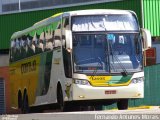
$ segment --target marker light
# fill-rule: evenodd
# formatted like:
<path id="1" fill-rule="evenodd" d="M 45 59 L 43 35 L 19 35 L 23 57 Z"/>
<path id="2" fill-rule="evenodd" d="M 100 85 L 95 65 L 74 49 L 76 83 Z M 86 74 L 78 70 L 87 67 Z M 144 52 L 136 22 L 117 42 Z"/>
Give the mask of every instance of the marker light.
<path id="1" fill-rule="evenodd" d="M 136 84 L 139 83 L 143 82 L 144 81 L 144 77 L 140 77 L 138 78 L 134 78 L 132 79 L 132 83 Z"/>

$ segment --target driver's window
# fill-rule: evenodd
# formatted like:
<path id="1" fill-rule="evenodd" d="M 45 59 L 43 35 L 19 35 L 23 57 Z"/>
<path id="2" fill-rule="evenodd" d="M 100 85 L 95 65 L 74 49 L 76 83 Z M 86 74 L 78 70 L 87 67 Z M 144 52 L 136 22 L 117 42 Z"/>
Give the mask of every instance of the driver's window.
<path id="1" fill-rule="evenodd" d="M 105 41 L 105 35 L 94 35 L 94 39 L 95 43 L 94 42 L 95 45 L 93 46 L 98 47 L 102 47 L 104 45 Z"/>
<path id="2" fill-rule="evenodd" d="M 80 38 L 80 45 L 83 46 L 91 46 L 92 42 L 90 38 L 90 36 L 84 35 L 83 34 Z"/>
<path id="3" fill-rule="evenodd" d="M 141 51 L 140 44 L 141 46 L 140 41 L 140 40 L 137 35 L 136 35 L 134 39 L 135 49 L 136 54 L 140 54 L 140 49 Z"/>

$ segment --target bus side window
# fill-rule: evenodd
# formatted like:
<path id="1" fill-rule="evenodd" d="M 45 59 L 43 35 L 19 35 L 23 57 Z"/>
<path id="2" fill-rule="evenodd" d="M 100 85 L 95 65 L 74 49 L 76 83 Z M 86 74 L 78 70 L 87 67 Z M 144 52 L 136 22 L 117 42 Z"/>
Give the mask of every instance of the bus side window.
<path id="1" fill-rule="evenodd" d="M 71 55 L 70 51 L 63 47 L 63 59 L 64 67 L 65 75 L 67 78 L 71 78 L 72 77 L 72 73 L 71 60 Z"/>
<path id="2" fill-rule="evenodd" d="M 53 49 L 53 41 L 52 36 L 53 38 L 52 33 L 52 31 L 48 31 L 46 34 L 46 44 L 45 51 L 48 51 Z"/>
<path id="3" fill-rule="evenodd" d="M 70 54 L 71 51 L 67 49 L 66 48 L 66 40 L 65 31 L 68 30 L 69 30 L 69 17 L 64 17 L 62 23 L 63 23 L 62 28 L 62 42 L 63 48 L 62 46 L 63 50 L 63 59 L 64 67 L 65 75 L 67 78 L 71 78 L 72 77 L 72 73 L 71 60 L 71 52 Z"/>
<path id="4" fill-rule="evenodd" d="M 44 51 L 44 42 L 46 38 L 45 39 L 46 35 L 45 31 L 44 30 L 41 34 L 39 40 L 38 38 L 37 49 L 37 53 L 40 53 Z"/>
<path id="5" fill-rule="evenodd" d="M 140 37 L 139 39 L 136 35 L 134 39 L 135 46 L 135 50 L 136 54 L 140 54 L 140 48 L 141 50 L 140 45 Z"/>
<path id="6" fill-rule="evenodd" d="M 66 47 L 65 35 L 65 31 L 68 30 L 69 30 L 69 17 L 63 17 L 62 22 L 62 26 L 63 24 L 62 29 L 62 41 L 63 47 L 67 48 Z"/>
<path id="7" fill-rule="evenodd" d="M 34 53 L 34 54 L 38 54 L 39 52 L 38 51 L 39 41 L 40 35 L 36 34 L 35 35 L 32 42 L 32 47 L 31 47 Z"/>
<path id="8" fill-rule="evenodd" d="M 13 61 L 11 62 L 15 61 L 15 55 L 16 45 L 15 40 L 12 40 L 11 43 L 10 56 L 10 61 Z"/>
<path id="9" fill-rule="evenodd" d="M 15 43 L 16 43 L 15 58 L 15 60 L 19 60 L 20 58 L 20 38 L 17 38 Z"/>
<path id="10" fill-rule="evenodd" d="M 26 39 L 27 37 L 25 35 L 21 37 L 21 57 L 22 59 L 26 57 L 27 52 L 26 51 Z"/>
<path id="11" fill-rule="evenodd" d="M 32 36 L 28 35 L 27 40 L 27 49 L 28 47 L 27 52 L 27 57 L 29 57 L 33 55 L 34 53 L 34 51 L 32 47 L 33 40 L 34 38 Z"/>
<path id="12" fill-rule="evenodd" d="M 61 46 L 60 36 L 54 36 L 54 43 L 55 45 L 53 46 L 57 47 Z"/>
<path id="13" fill-rule="evenodd" d="M 57 24 L 57 29 L 55 29 L 54 34 L 54 46 L 56 47 L 60 47 L 61 45 L 61 36 L 60 38 L 61 34 L 61 23 L 59 22 L 58 26 Z"/>
<path id="14" fill-rule="evenodd" d="M 67 31 L 69 28 L 69 18 L 67 17 L 68 18 L 63 18 L 63 26 Z"/>

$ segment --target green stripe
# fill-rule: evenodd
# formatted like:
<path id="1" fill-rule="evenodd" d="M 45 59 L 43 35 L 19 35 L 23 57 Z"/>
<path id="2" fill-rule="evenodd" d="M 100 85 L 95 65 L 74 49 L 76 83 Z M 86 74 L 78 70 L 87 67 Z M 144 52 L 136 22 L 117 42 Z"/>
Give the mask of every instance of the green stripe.
<path id="1" fill-rule="evenodd" d="M 112 76 L 111 81 L 110 79 L 109 84 L 120 84 L 128 82 L 131 78 L 131 75 L 126 75 L 128 76 Z"/>

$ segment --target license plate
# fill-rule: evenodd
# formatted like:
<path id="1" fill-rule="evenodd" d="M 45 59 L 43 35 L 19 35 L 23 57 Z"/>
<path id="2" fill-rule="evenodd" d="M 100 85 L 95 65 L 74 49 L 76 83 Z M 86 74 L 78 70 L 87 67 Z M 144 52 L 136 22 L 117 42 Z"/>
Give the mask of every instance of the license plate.
<path id="1" fill-rule="evenodd" d="M 116 94 L 117 93 L 116 90 L 107 90 L 106 89 L 105 94 Z"/>

